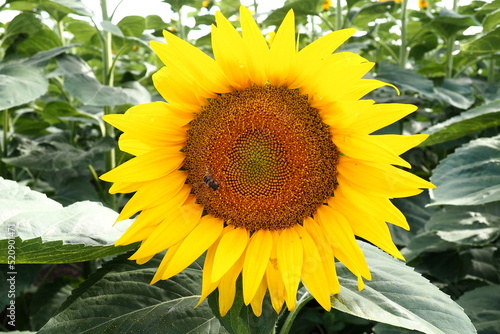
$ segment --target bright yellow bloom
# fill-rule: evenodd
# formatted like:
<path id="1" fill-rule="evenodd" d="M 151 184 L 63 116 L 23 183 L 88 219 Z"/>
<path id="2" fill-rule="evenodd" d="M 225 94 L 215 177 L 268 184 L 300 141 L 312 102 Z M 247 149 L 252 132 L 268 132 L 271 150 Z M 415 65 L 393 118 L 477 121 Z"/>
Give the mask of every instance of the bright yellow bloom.
<path id="1" fill-rule="evenodd" d="M 295 309 L 297 291 L 300 280 L 326 310 L 330 310 L 330 296 L 340 290 L 335 268 L 335 259 L 342 262 L 359 280 L 359 289 L 363 288 L 363 279 L 371 280 L 370 271 L 355 236 L 367 240 L 397 258 L 404 259 L 391 239 L 387 222 L 408 229 L 407 220 L 388 199 L 415 195 L 434 185 L 394 166 L 411 167 L 399 155 L 425 140 L 427 135 L 370 135 L 375 131 L 402 118 L 416 110 L 416 106 L 404 104 L 377 104 L 372 100 L 359 100 L 366 94 L 387 84 L 377 80 L 363 78 L 374 64 L 355 54 L 347 52 L 331 53 L 355 33 L 354 29 L 339 30 L 321 38 L 301 50 L 297 51 L 293 11 L 289 12 L 269 46 L 248 10 L 242 6 L 240 13 L 242 36 L 220 12 L 216 14 L 217 26 L 212 26 L 213 59 L 198 49 L 168 32 L 163 32 L 168 44 L 152 42 L 151 46 L 166 66 L 153 75 L 154 85 L 168 103 L 154 102 L 132 107 L 124 114 L 104 116 L 105 121 L 123 131 L 119 141 L 120 149 L 137 156 L 103 175 L 101 179 L 114 183 L 109 192 L 136 192 L 120 213 L 118 220 L 124 220 L 141 211 L 132 225 L 116 244 L 123 245 L 141 241 L 141 246 L 131 258 L 142 264 L 163 250 L 168 249 L 152 281 L 167 279 L 179 273 L 206 252 L 200 303 L 218 287 L 220 311 L 224 316 L 233 304 L 237 278 L 242 275 L 243 297 L 257 315 L 261 314 L 264 295 L 269 292 L 274 309 L 279 313 L 285 301 L 289 310 Z"/>
<path id="2" fill-rule="evenodd" d="M 424 0 L 419 0 L 418 3 L 420 9 L 426 9 L 428 6 L 428 2 Z"/>
<path id="3" fill-rule="evenodd" d="M 322 9 L 323 11 L 327 11 L 332 5 L 332 0 L 325 0 L 322 5 Z"/>

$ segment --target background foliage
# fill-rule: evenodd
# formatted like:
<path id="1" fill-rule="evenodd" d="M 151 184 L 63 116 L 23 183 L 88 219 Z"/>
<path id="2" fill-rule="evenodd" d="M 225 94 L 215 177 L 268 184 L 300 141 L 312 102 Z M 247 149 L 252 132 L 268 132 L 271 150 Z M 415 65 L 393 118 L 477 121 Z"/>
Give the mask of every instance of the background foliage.
<path id="1" fill-rule="evenodd" d="M 161 40 L 161 30 L 168 29 L 210 54 L 209 26 L 214 22 L 215 6 L 238 27 L 238 1 L 166 0 L 174 14 L 169 21 L 157 15 L 116 17 L 103 5 L 101 22 L 94 22 L 92 11 L 76 0 L 5 1 L 0 9 L 19 11 L 11 21 L 0 23 L 0 248 L 0 263 L 7 263 L 8 224 L 17 224 L 16 330 L 46 333 L 72 333 L 137 332 L 146 328 L 153 333 L 168 329 L 171 333 L 239 333 L 270 332 L 276 319 L 278 329 L 288 328 L 291 333 L 460 333 L 473 332 L 460 310 L 441 290 L 462 306 L 480 334 L 500 333 L 500 81 L 500 0 L 488 1 L 474 0 L 466 4 L 421 3 L 418 9 L 415 0 L 392 1 L 358 0 L 339 1 L 340 6 L 319 0 L 286 1 L 283 7 L 268 13 L 257 10 L 255 15 L 265 34 L 273 31 L 290 8 L 295 11 L 301 47 L 330 31 L 350 26 L 360 30 L 341 50 L 356 52 L 378 64 L 370 75 L 398 86 L 400 95 L 389 89 L 379 89 L 368 97 L 380 102 L 412 103 L 419 107 L 417 112 L 380 132 L 401 134 L 429 133 L 430 139 L 404 156 L 413 166 L 413 172 L 434 182 L 439 188 L 429 193 L 393 202 L 406 214 L 412 228 L 409 232 L 394 228 L 392 236 L 414 271 L 368 245 L 362 244 L 375 278 L 362 293 L 358 293 L 354 279 L 338 265 L 343 292 L 332 300 L 333 312 L 324 312 L 304 290 L 299 298 L 301 310 L 291 315 L 284 311 L 280 318 L 270 310 L 257 320 L 237 296 L 232 312 L 222 319 L 217 314 L 216 295 L 193 311 L 200 289 L 200 263 L 196 263 L 180 275 L 152 286 L 148 284 L 160 258 L 140 267 L 127 260 L 125 255 L 113 257 L 136 246 L 112 247 L 114 240 L 127 228 L 127 222 L 110 227 L 128 197 L 108 195 L 108 186 L 96 177 L 130 157 L 116 149 L 117 133 L 100 119 L 103 114 L 123 112 L 132 105 L 161 99 L 152 86 L 151 75 L 162 65 L 147 44 L 151 40 Z M 13 330 L 7 323 L 7 295 L 0 295 L 1 330 Z M 0 291 L 6 291 L 7 265 L 0 265 Z M 440 313 L 443 309 L 454 317 L 448 320 Z M 195 21 L 189 26 L 183 23 L 189 16 Z M 374 308 L 354 309 L 356 303 Z"/>

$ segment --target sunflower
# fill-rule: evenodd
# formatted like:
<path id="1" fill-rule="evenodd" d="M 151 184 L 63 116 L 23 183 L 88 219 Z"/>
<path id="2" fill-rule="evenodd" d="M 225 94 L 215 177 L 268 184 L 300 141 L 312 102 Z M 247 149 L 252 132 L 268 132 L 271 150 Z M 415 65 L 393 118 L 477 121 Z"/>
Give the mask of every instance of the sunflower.
<path id="1" fill-rule="evenodd" d="M 295 309 L 297 291 L 301 281 L 324 309 L 331 310 L 330 296 L 340 291 L 334 260 L 342 262 L 358 279 L 359 289 L 363 289 L 363 279 L 371 280 L 370 271 L 355 236 L 365 239 L 397 258 L 404 259 L 392 241 L 387 222 L 408 229 L 408 223 L 400 211 L 391 203 L 390 198 L 413 196 L 434 185 L 396 166 L 411 167 L 399 155 L 425 140 L 427 135 L 370 135 L 375 131 L 415 111 L 416 106 L 404 104 L 379 104 L 360 98 L 387 83 L 362 77 L 375 65 L 356 54 L 345 52 L 332 53 L 356 31 L 352 29 L 334 31 L 297 52 L 293 11 L 288 12 L 269 47 L 247 8 L 241 7 L 241 35 L 221 13 L 216 13 L 216 26 L 212 26 L 213 58 L 169 32 L 164 32 L 167 44 L 152 42 L 151 46 L 165 65 L 152 77 L 155 87 L 168 103 L 156 102 L 134 106 L 125 113 L 104 116 L 105 121 L 124 132 L 119 139 L 120 149 L 136 157 L 101 176 L 103 180 L 113 182 L 110 193 L 135 193 L 120 213 L 118 222 L 141 212 L 131 226 L 115 244 L 124 245 L 141 241 L 141 246 L 130 258 L 140 264 L 147 262 L 156 254 L 168 249 L 151 283 L 167 279 L 179 273 L 206 252 L 200 302 L 218 287 L 220 313 L 225 316 L 234 301 L 237 279 L 241 274 L 244 303 L 251 306 L 257 316 L 261 314 L 263 298 L 268 290 L 274 310 L 279 313 L 285 302 L 289 310 Z"/>

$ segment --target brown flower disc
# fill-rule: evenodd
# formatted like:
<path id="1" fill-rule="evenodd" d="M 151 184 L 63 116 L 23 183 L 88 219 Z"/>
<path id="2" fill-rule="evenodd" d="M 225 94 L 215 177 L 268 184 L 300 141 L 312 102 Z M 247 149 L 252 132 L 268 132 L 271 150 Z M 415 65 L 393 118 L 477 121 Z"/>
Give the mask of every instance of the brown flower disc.
<path id="1" fill-rule="evenodd" d="M 243 227 L 251 231 L 262 229 L 274 230 L 287 228 L 302 222 L 305 217 L 311 216 L 322 203 L 333 194 L 336 184 L 336 169 L 339 153 L 332 141 L 328 126 L 322 122 L 317 110 L 309 106 L 306 96 L 300 95 L 298 91 L 267 85 L 262 87 L 255 86 L 244 90 L 226 94 L 212 100 L 191 123 L 185 148 L 186 157 L 184 167 L 188 172 L 187 182 L 191 184 L 198 203 L 202 204 L 207 212 L 237 227 Z"/>

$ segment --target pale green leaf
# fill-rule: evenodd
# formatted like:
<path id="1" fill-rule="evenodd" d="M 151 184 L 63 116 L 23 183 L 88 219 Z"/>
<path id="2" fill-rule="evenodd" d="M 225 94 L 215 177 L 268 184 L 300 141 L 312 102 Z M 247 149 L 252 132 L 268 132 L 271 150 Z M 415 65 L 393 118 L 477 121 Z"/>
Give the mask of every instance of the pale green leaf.
<path id="1" fill-rule="evenodd" d="M 435 189 L 431 189 L 431 197 L 434 201 L 429 205 L 477 205 L 491 202 L 500 201 L 500 135 L 492 138 L 480 138 L 472 141 L 464 145 L 441 161 L 431 176 L 431 181 L 438 187 Z"/>
<path id="2" fill-rule="evenodd" d="M 0 110 L 6 109 L 28 103 L 36 99 L 46 93 L 48 88 L 48 82 L 47 80 L 40 70 L 35 67 L 29 66 L 22 64 L 8 64 L 0 67 Z"/>

